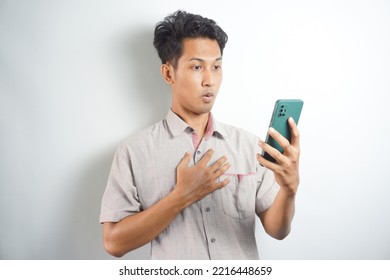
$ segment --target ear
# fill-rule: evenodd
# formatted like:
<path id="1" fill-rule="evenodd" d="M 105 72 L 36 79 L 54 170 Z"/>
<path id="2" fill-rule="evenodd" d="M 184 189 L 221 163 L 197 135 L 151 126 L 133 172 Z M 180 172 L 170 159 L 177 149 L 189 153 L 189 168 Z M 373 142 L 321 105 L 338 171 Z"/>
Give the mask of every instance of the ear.
<path id="1" fill-rule="evenodd" d="M 161 68 L 160 69 L 163 79 L 169 84 L 172 85 L 174 82 L 174 69 L 172 65 L 170 64 L 162 64 Z"/>

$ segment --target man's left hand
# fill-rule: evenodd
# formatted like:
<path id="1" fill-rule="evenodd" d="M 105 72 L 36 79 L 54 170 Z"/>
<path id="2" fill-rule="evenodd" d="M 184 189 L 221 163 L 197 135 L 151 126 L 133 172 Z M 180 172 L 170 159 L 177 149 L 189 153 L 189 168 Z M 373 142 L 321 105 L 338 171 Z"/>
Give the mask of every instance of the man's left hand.
<path id="1" fill-rule="evenodd" d="M 300 148 L 299 131 L 296 124 L 291 116 L 288 120 L 291 132 L 291 142 L 290 142 L 278 132 L 272 128 L 269 129 L 269 135 L 277 141 L 284 151 L 283 154 L 273 147 L 262 141 L 259 142 L 259 146 L 277 161 L 274 163 L 267 160 L 260 155 L 257 155 L 257 159 L 261 165 L 273 171 L 277 182 L 280 186 L 293 195 L 296 194 L 299 183 L 299 166 Z"/>

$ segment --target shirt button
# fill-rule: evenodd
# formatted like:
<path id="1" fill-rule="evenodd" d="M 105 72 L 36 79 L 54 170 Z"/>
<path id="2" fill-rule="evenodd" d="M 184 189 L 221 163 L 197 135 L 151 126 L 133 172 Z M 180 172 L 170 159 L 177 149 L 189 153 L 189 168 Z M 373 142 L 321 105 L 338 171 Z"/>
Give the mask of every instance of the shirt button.
<path id="1" fill-rule="evenodd" d="M 204 210 L 206 210 L 206 212 L 210 212 L 211 211 L 210 207 L 208 207 Z"/>
<path id="2" fill-rule="evenodd" d="M 201 151 L 199 150 L 196 152 L 199 156 L 201 153 Z"/>
<path id="3" fill-rule="evenodd" d="M 210 239 L 211 243 L 213 243 L 217 240 L 214 238 L 212 238 Z"/>

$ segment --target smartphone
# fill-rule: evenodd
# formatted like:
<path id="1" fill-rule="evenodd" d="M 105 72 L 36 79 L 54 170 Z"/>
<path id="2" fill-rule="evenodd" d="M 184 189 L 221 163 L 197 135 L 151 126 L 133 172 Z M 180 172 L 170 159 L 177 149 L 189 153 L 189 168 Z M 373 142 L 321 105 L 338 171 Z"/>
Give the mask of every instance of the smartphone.
<path id="1" fill-rule="evenodd" d="M 272 127 L 280 133 L 284 137 L 289 141 L 291 141 L 291 134 L 290 127 L 288 123 L 288 118 L 291 117 L 293 118 L 296 124 L 298 124 L 304 102 L 299 99 L 280 99 L 275 102 L 275 106 L 272 115 L 269 127 Z M 282 147 L 267 133 L 265 142 L 278 150 L 282 153 L 284 152 Z M 272 162 L 275 162 L 275 159 L 273 158 L 267 153 L 264 150 L 262 156 L 266 159 Z"/>

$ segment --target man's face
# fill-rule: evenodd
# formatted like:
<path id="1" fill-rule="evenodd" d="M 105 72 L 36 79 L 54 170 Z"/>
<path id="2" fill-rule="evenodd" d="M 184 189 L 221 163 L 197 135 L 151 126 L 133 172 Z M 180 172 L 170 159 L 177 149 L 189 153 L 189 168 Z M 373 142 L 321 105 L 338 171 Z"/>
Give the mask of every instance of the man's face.
<path id="1" fill-rule="evenodd" d="M 170 84 L 172 88 L 172 110 L 182 117 L 190 117 L 197 115 L 209 113 L 212 108 L 218 93 L 222 80 L 222 59 L 220 49 L 217 41 L 206 38 L 197 38 L 195 39 L 185 39 L 183 42 L 183 54 L 179 59 L 176 66 L 173 70 Z"/>

